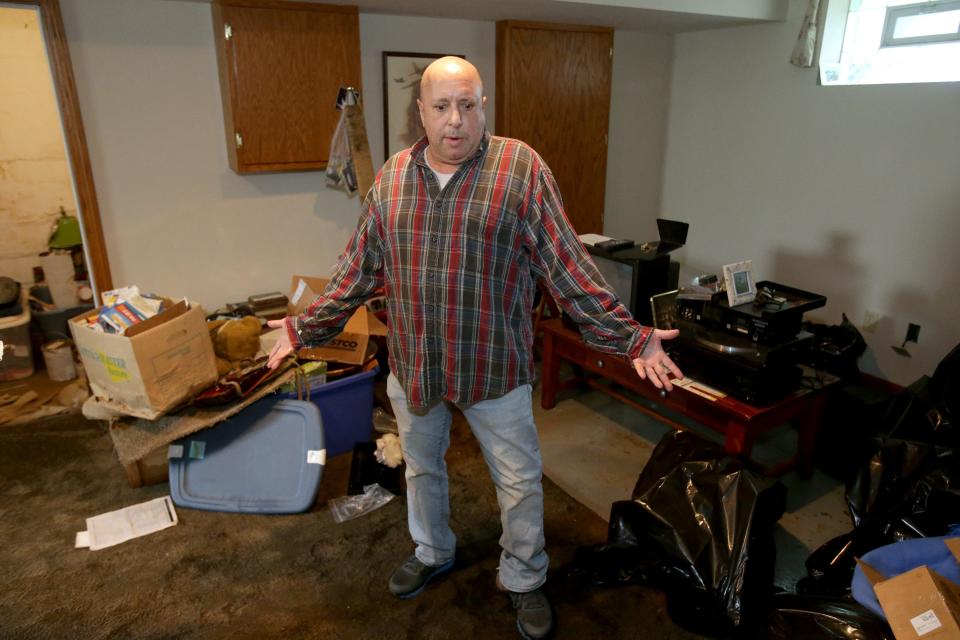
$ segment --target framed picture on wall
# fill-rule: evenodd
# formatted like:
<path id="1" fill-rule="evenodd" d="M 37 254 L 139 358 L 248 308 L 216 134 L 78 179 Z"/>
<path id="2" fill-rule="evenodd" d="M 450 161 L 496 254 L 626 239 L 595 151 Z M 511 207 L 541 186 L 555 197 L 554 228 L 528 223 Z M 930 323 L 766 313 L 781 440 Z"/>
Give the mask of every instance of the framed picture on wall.
<path id="1" fill-rule="evenodd" d="M 385 51 L 382 56 L 383 64 L 384 128 L 385 159 L 415 143 L 424 133 L 417 105 L 421 77 L 427 66 L 437 59 L 449 55 L 466 58 L 460 54 L 392 52 Z"/>

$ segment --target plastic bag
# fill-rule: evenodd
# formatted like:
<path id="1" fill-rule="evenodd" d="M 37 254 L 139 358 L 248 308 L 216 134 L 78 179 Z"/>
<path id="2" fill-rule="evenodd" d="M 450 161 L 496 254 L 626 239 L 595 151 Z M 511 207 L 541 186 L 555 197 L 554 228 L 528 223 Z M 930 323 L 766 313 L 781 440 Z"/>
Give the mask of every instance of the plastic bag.
<path id="1" fill-rule="evenodd" d="M 669 615 L 679 626 L 710 636 L 729 634 L 759 623 L 773 588 L 775 557 L 773 528 L 784 512 L 786 489 L 781 483 L 757 476 L 743 467 L 743 462 L 726 454 L 722 447 L 685 432 L 674 432 L 664 435 L 636 483 L 632 501 L 619 501 L 612 506 L 607 544 L 580 555 L 578 561 L 593 582 L 603 583 L 636 581 L 657 586 L 667 593 Z"/>
<path id="2" fill-rule="evenodd" d="M 396 418 L 389 414 L 380 407 L 376 407 L 373 411 L 373 422 L 374 430 L 379 433 L 391 433 L 397 435 L 399 434 Z"/>
<path id="3" fill-rule="evenodd" d="M 762 630 L 754 636 L 756 640 L 794 640 L 798 639 L 839 640 L 894 640 L 894 636 L 885 622 L 860 605 L 848 599 L 797 595 L 784 593 L 775 595 L 772 599 L 772 606 Z"/>
<path id="4" fill-rule="evenodd" d="M 941 390 L 949 387 L 958 355 L 952 353 L 939 366 L 933 379 L 923 376 L 897 395 L 884 417 L 880 430 L 884 435 L 875 441 L 872 455 L 859 469 L 846 490 L 846 500 L 854 527 L 852 531 L 829 541 L 813 552 L 806 562 L 808 576 L 797 583 L 797 591 L 802 593 L 838 596 L 848 594 L 855 567 L 855 559 L 879 547 L 905 540 L 944 535 L 960 518 L 960 459 L 956 432 L 952 428 L 951 414 L 945 405 Z"/>
<path id="5" fill-rule="evenodd" d="M 341 187 L 351 195 L 357 191 L 358 186 L 350 148 L 346 120 L 346 110 L 342 108 L 337 125 L 332 136 L 327 165 L 325 173 L 328 187 Z"/>
<path id="6" fill-rule="evenodd" d="M 379 508 L 386 504 L 396 496 L 376 483 L 364 487 L 364 494 L 334 498 L 329 501 L 331 511 L 336 522 L 340 523 L 356 518 Z"/>
<path id="7" fill-rule="evenodd" d="M 355 444 L 353 449 L 347 495 L 358 495 L 363 494 L 367 485 L 376 484 L 398 496 L 403 494 L 405 469 L 403 463 L 396 467 L 391 468 L 379 463 L 376 458 L 376 444 L 368 442 L 361 442 Z"/>

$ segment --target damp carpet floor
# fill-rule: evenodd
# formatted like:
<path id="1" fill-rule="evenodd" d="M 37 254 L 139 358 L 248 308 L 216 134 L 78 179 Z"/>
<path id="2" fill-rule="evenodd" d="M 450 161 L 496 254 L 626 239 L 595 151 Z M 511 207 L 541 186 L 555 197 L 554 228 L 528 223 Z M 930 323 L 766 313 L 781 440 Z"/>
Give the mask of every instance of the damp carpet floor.
<path id="1" fill-rule="evenodd" d="M 220 513 L 179 508 L 177 526 L 103 550 L 74 549 L 75 532 L 85 528 L 85 518 L 167 495 L 167 485 L 129 488 L 103 424 L 72 415 L 0 430 L 0 638 L 115 639 L 158 638 L 489 639 L 518 637 L 509 599 L 495 588 L 500 528 L 495 493 L 476 443 L 462 417 L 455 418 L 448 461 L 451 478 L 452 525 L 459 538 L 456 570 L 435 580 L 422 595 L 410 600 L 395 599 L 385 588 L 390 573 L 413 550 L 406 529 L 405 500 L 397 498 L 379 510 L 341 524 L 335 523 L 326 502 L 347 492 L 350 454 L 328 460 L 317 501 L 307 513 L 281 516 Z M 669 621 L 662 593 L 638 585 L 603 587 L 586 585 L 568 570 L 577 548 L 605 541 L 606 523 L 544 478 L 546 532 L 551 568 L 546 588 L 557 617 L 556 638 L 694 638 Z"/>

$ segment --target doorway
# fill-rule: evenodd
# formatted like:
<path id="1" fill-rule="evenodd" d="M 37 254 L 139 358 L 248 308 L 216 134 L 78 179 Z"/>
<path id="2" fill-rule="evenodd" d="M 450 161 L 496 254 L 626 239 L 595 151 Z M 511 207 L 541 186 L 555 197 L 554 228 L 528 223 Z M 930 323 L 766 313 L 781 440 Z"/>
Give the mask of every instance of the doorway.
<path id="1" fill-rule="evenodd" d="M 98 207 L 65 34 L 57 0 L 14 0 L 0 3 L 0 92 L 5 97 L 0 108 L 0 274 L 5 295 L 0 304 L 0 424 L 34 415 L 40 410 L 63 410 L 62 402 L 48 403 L 72 385 L 76 373 L 65 320 L 76 313 L 85 297 L 112 288 Z M 31 288 L 43 270 L 46 288 Z"/>
<path id="2" fill-rule="evenodd" d="M 32 65 L 30 73 L 21 78 L 20 91 L 53 91 L 53 106 L 56 111 L 53 127 L 59 126 L 61 157 L 65 156 L 66 186 L 62 196 L 37 196 L 37 202 L 14 203 L 0 199 L 0 206 L 21 217 L 30 217 L 37 207 L 44 207 L 57 200 L 63 200 L 64 209 L 78 219 L 91 286 L 95 294 L 113 288 L 89 157 L 69 52 L 58 0 L 9 0 L 0 4 L 0 11 L 17 17 L 6 21 L 21 25 L 25 34 L 18 34 L 27 43 L 31 42 L 31 27 L 39 34 L 47 64 L 37 66 L 36 61 L 24 62 Z M 63 171 L 56 161 L 49 162 L 57 154 L 48 135 L 43 135 L 49 152 L 38 154 L 46 158 L 45 168 L 18 167 L 13 172 L 30 180 L 40 176 L 44 186 L 60 191 L 59 180 L 54 177 Z M 0 122 L 0 127 L 15 131 L 23 130 L 20 122 Z M 42 119 L 31 117 L 31 124 L 36 126 Z M 30 138 L 21 132 L 18 137 L 26 142 Z M 46 77 L 41 77 L 46 69 Z M 36 230 L 26 232 L 35 234 Z"/>

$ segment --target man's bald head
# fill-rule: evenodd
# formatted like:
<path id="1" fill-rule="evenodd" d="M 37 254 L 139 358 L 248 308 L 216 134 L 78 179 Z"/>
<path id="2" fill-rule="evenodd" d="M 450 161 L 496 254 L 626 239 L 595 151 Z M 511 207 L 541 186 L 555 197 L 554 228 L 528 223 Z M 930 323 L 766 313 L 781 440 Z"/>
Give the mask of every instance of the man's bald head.
<path id="1" fill-rule="evenodd" d="M 463 58 L 448 56 L 439 59 L 430 64 L 422 75 L 418 103 L 421 119 L 429 144 L 427 151 L 428 160 L 436 171 L 445 173 L 454 171 L 477 151 L 482 141 L 485 129 L 483 85 L 477 69 Z"/>
<path id="2" fill-rule="evenodd" d="M 476 86 L 478 99 L 483 96 L 483 84 L 479 73 L 475 66 L 463 58 L 452 56 L 445 56 L 434 61 L 425 69 L 421 77 L 420 86 L 421 96 L 433 81 L 457 78 L 467 80 Z"/>

